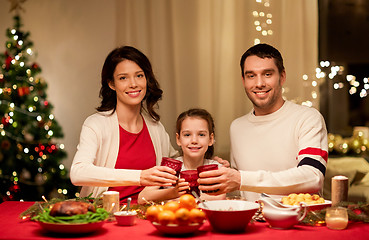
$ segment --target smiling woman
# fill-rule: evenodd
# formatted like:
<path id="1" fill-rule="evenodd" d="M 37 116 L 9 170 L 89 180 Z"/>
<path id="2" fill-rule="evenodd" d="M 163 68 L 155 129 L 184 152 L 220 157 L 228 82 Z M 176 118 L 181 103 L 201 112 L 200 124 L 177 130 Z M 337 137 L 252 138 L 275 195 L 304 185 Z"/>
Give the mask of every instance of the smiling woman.
<path id="1" fill-rule="evenodd" d="M 136 203 L 139 192 L 147 185 L 170 185 L 176 183 L 175 171 L 165 166 L 158 166 L 163 156 L 170 157 L 177 153 L 170 144 L 169 137 L 163 126 L 159 121 L 160 117 L 154 107 L 162 96 L 162 92 L 152 70 L 150 62 L 145 55 L 135 48 L 128 46 L 124 46 L 113 50 L 107 57 L 102 70 L 100 96 L 102 98 L 101 105 L 97 108 L 98 112 L 87 118 L 82 128 L 80 140 L 71 168 L 71 179 L 73 184 L 82 186 L 81 196 L 87 196 L 91 194 L 95 197 L 107 190 L 119 191 L 121 201 L 125 201 L 130 197 Z"/>

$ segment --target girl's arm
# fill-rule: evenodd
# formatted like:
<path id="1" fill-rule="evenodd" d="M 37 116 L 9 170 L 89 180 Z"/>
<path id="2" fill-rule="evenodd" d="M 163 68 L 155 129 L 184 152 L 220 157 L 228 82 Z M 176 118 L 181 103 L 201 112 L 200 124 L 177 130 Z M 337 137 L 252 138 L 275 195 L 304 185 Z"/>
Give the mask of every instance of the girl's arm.
<path id="1" fill-rule="evenodd" d="M 186 190 L 190 188 L 188 182 L 185 182 L 184 179 L 179 179 L 178 184 L 175 185 L 177 186 L 162 189 L 161 190 L 159 186 L 153 186 L 145 187 L 140 193 L 138 197 L 138 204 L 144 204 L 148 201 L 162 201 L 175 199 L 186 193 Z"/>

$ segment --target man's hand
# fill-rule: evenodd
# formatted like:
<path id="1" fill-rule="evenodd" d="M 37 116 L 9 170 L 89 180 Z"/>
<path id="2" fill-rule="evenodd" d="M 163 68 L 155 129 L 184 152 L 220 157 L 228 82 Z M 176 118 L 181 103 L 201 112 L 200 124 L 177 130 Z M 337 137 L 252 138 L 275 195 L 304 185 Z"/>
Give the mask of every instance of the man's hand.
<path id="1" fill-rule="evenodd" d="M 217 195 L 234 191 L 240 189 L 241 181 L 241 177 L 240 172 L 234 169 L 226 167 L 221 167 L 217 170 L 205 171 L 200 173 L 198 181 L 200 185 L 199 184 L 199 189 L 203 191 L 208 191 L 208 194 L 213 195 Z"/>
<path id="2" fill-rule="evenodd" d="M 214 155 L 213 160 L 217 161 L 225 167 L 230 167 L 230 165 L 229 161 L 223 159 L 217 156 L 215 156 Z"/>
<path id="3" fill-rule="evenodd" d="M 143 170 L 141 171 L 140 180 L 140 185 L 143 186 L 170 186 L 174 184 L 175 184 L 178 179 L 175 175 L 176 171 L 166 166 L 156 166 L 149 169 Z"/>

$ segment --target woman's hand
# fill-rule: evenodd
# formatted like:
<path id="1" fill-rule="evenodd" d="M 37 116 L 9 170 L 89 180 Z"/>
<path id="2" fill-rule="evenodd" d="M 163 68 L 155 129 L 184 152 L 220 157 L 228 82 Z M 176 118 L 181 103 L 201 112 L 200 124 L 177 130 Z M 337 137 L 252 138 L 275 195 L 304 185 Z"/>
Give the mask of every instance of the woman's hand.
<path id="1" fill-rule="evenodd" d="M 230 167 L 230 164 L 228 160 L 224 160 L 221 158 L 217 156 L 215 156 L 214 155 L 213 160 L 217 161 L 225 167 Z"/>
<path id="2" fill-rule="evenodd" d="M 143 186 L 171 186 L 176 183 L 178 179 L 175 175 L 176 171 L 166 166 L 156 166 L 149 169 L 143 170 L 141 171 L 140 180 L 140 185 Z"/>

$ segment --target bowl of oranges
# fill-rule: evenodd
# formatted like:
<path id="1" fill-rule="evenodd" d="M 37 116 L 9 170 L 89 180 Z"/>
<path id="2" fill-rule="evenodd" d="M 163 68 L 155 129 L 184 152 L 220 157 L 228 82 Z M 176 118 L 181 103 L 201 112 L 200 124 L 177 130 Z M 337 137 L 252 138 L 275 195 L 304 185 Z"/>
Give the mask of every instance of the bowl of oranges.
<path id="1" fill-rule="evenodd" d="M 147 208 L 145 215 L 147 220 L 151 221 L 152 225 L 160 232 L 165 234 L 176 235 L 190 234 L 196 232 L 202 225 L 206 218 L 205 214 L 202 210 L 198 208 L 196 200 L 191 194 L 186 194 L 181 196 L 178 200 L 171 200 L 162 205 L 153 205 Z"/>

